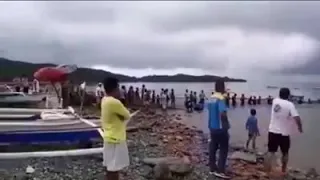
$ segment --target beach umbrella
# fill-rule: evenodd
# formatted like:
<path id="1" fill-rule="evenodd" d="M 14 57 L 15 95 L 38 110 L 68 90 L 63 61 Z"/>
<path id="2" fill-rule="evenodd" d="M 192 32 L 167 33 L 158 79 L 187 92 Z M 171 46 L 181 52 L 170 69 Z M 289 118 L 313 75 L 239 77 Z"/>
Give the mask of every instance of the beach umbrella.
<path id="1" fill-rule="evenodd" d="M 70 74 L 65 72 L 65 71 L 58 69 L 55 67 L 44 67 L 42 68 L 41 68 L 34 73 L 34 77 L 39 81 L 45 81 L 53 83 L 59 82 L 63 82 L 63 81 L 67 80 L 67 75 Z"/>
<path id="2" fill-rule="evenodd" d="M 77 69 L 77 66 L 75 65 L 58 65 L 60 66 L 52 67 L 45 67 L 41 68 L 34 73 L 34 76 L 36 80 L 41 81 L 46 81 L 51 83 L 56 93 L 58 100 L 59 104 L 61 101 L 60 93 L 55 85 L 55 83 L 60 82 L 65 82 L 67 79 L 69 74 L 73 72 Z"/>

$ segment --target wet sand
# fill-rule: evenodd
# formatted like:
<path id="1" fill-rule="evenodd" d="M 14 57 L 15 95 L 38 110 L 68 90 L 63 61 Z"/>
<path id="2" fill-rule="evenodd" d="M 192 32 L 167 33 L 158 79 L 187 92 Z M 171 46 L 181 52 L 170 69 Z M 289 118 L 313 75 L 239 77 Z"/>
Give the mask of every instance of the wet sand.
<path id="1" fill-rule="evenodd" d="M 298 134 L 291 136 L 290 165 L 291 166 L 303 169 L 315 168 L 320 171 L 320 156 L 318 156 L 320 149 L 320 137 L 319 132 L 320 123 L 318 117 L 320 117 L 320 105 L 314 104 L 304 104 L 302 105 L 298 105 L 297 108 L 299 112 L 303 122 L 304 130 L 304 134 Z M 251 107 L 247 106 L 247 107 L 230 108 L 229 113 L 228 113 L 231 125 L 230 136 L 230 143 L 243 144 L 245 143 L 247 137 L 247 133 L 245 130 L 245 123 L 249 114 L 249 111 Z M 261 132 L 261 136 L 257 140 L 257 145 L 259 150 L 263 152 L 267 150 L 266 143 L 267 145 L 267 137 L 268 129 L 270 118 L 270 106 L 266 105 L 260 105 L 254 107 L 257 111 L 257 115 L 259 122 L 259 127 Z M 201 129 L 208 134 L 206 115 L 202 113 L 195 112 L 191 114 L 186 113 L 184 110 L 178 110 L 176 113 L 182 114 L 182 120 L 186 122 L 189 126 L 195 126 Z"/>

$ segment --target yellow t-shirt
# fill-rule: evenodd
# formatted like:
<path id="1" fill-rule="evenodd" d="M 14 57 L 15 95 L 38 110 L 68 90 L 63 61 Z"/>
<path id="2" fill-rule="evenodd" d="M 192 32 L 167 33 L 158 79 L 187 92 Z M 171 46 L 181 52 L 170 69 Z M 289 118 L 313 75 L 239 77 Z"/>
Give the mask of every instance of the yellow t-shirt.
<path id="1" fill-rule="evenodd" d="M 112 97 L 105 97 L 102 99 L 101 106 L 101 122 L 104 133 L 103 138 L 105 142 L 112 143 L 119 143 L 126 140 L 126 127 L 125 120 L 128 120 L 130 117 L 130 113 L 128 110 L 119 100 Z"/>

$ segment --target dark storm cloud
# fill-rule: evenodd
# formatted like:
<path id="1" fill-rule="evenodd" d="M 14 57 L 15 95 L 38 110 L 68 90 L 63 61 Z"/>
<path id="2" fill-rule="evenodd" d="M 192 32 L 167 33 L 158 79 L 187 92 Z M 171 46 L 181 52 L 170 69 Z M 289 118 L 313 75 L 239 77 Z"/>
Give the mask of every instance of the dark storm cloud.
<path id="1" fill-rule="evenodd" d="M 83 66 L 104 65 L 120 68 L 132 68 L 139 69 L 148 68 L 157 69 L 186 68 L 195 68 L 212 71 L 218 69 L 230 73 L 245 73 L 249 67 L 261 71 L 269 71 L 302 72 L 312 67 L 317 58 L 313 57 L 318 50 L 318 43 L 320 27 L 317 22 L 320 18 L 320 2 L 179 2 L 70 2 L 0 2 L 0 8 L 3 12 L 0 16 L 0 55 L 22 60 L 36 62 L 75 63 Z"/>
<path id="2" fill-rule="evenodd" d="M 320 19 L 320 2 L 314 1 L 291 1 L 279 2 L 275 1 L 267 2 L 232 2 L 210 2 L 205 6 L 202 7 L 202 11 L 193 12 L 192 9 L 190 12 L 186 11 L 177 15 L 176 18 L 164 19 L 154 19 L 154 24 L 157 29 L 161 27 L 166 30 L 171 31 L 199 28 L 203 27 L 206 28 L 210 28 L 215 26 L 228 25 L 233 25 L 249 29 L 252 28 L 254 29 L 269 30 L 286 33 L 297 32 L 305 33 L 318 38 L 320 37 L 320 24 L 318 23 Z"/>

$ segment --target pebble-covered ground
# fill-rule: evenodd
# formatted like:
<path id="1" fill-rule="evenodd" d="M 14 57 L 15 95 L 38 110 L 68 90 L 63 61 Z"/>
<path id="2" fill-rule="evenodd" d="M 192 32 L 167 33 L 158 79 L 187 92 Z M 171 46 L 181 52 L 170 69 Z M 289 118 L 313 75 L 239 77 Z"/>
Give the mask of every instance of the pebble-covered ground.
<path id="1" fill-rule="evenodd" d="M 128 144 L 131 161 L 131 165 L 123 171 L 121 175 L 123 180 L 140 180 L 153 179 L 164 180 L 175 179 L 192 180 L 217 179 L 217 178 L 209 176 L 207 164 L 208 163 L 207 140 L 201 131 L 188 127 L 183 124 L 179 123 L 183 117 L 178 114 L 170 114 L 170 115 L 152 110 L 143 110 L 131 120 L 128 130 Z M 88 156 L 61 157 L 51 158 L 39 158 L 12 160 L 0 160 L 0 180 L 22 179 L 57 180 L 66 180 L 70 179 L 85 180 L 102 180 L 104 177 L 104 170 L 102 166 L 102 155 L 92 155 Z M 262 169 L 263 155 L 259 155 L 252 153 L 243 152 L 243 148 L 234 146 L 230 148 L 230 154 L 228 168 L 233 180 L 249 180 L 258 179 L 262 180 L 271 179 L 278 179 L 278 177 L 269 177 Z M 317 174 L 314 170 L 303 172 L 295 170 L 291 170 L 287 179 L 318 179 Z M 28 174 L 26 170 L 28 166 L 35 171 Z M 93 145 L 98 147 L 102 143 L 97 143 Z"/>

